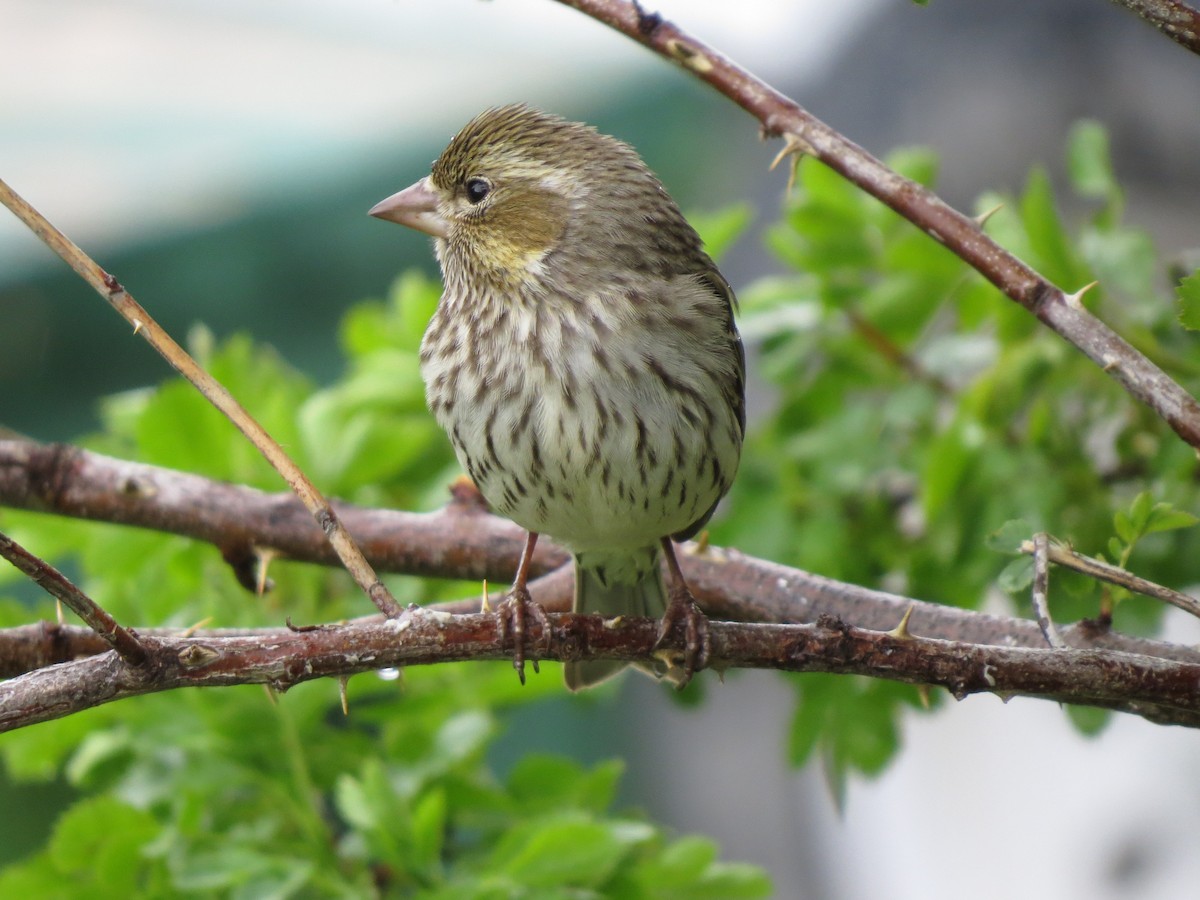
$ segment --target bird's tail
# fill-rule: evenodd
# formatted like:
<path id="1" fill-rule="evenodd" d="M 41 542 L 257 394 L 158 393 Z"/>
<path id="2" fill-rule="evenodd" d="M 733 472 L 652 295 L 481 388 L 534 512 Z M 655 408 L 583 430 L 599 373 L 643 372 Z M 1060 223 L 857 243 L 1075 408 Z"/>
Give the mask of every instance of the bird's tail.
<path id="1" fill-rule="evenodd" d="M 573 611 L 582 614 L 599 614 L 609 618 L 620 616 L 641 616 L 661 618 L 666 611 L 666 591 L 660 564 L 660 552 L 656 544 L 630 553 L 579 553 L 574 560 L 576 577 Z M 565 664 L 565 678 L 568 689 L 576 691 L 596 685 L 621 671 L 629 663 L 616 660 L 591 660 L 587 661 L 570 661 Z"/>

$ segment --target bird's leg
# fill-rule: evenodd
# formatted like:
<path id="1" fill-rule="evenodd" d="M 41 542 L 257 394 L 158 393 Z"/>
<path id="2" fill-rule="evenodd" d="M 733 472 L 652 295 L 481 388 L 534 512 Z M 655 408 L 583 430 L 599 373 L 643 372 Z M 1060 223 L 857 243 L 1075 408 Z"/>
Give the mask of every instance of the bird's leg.
<path id="1" fill-rule="evenodd" d="M 513 644 L 513 665 L 523 685 L 525 681 L 524 664 L 527 618 L 533 618 L 541 629 L 544 648 L 548 650 L 551 645 L 552 634 L 549 621 L 543 608 L 532 599 L 527 587 L 528 576 L 533 554 L 538 538 L 538 533 L 530 531 L 521 555 L 513 585 L 507 597 L 496 609 L 503 639 L 511 633 Z M 538 662 L 535 658 L 532 662 L 534 672 L 539 673 Z"/>
<path id="2" fill-rule="evenodd" d="M 672 540 L 665 536 L 661 541 L 668 565 L 668 605 L 660 623 L 659 634 L 655 647 L 659 648 L 681 622 L 684 626 L 685 636 L 683 663 L 675 688 L 681 689 L 688 683 L 695 672 L 707 665 L 710 648 L 708 620 L 696 604 L 683 576 L 676 557 Z"/>

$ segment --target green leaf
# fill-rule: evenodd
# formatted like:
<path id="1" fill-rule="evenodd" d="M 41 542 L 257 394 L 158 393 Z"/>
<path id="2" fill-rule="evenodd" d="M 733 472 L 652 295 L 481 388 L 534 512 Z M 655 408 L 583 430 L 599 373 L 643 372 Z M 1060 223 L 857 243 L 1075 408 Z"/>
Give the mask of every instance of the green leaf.
<path id="1" fill-rule="evenodd" d="M 94 730 L 88 734 L 68 762 L 65 773 L 69 783 L 76 787 L 93 787 L 105 780 L 105 774 L 111 777 L 125 768 L 134 757 L 132 745 L 133 739 L 126 728 Z"/>
<path id="2" fill-rule="evenodd" d="M 587 771 L 576 761 L 559 756 L 533 753 L 525 756 L 517 763 L 508 779 L 508 787 L 514 798 L 527 813 L 543 812 L 558 809 L 583 808 L 599 813 L 611 804 L 624 766 L 620 760 L 614 760 L 599 764 Z"/>
<path id="3" fill-rule="evenodd" d="M 897 719 L 902 705 L 914 706 L 918 704 L 917 693 L 911 686 L 886 681 L 819 674 L 804 674 L 794 677 L 799 701 L 789 734 L 789 758 L 793 765 L 802 765 L 815 749 L 820 749 L 829 782 L 836 796 L 840 796 L 848 774 L 855 771 L 871 775 L 878 774 L 892 757 L 899 746 Z"/>
<path id="4" fill-rule="evenodd" d="M 651 827 L 640 823 L 619 821 L 603 823 L 579 813 L 550 816 L 519 826 L 497 845 L 492 857 L 492 866 L 527 888 L 549 889 L 564 886 L 597 888 L 608 878 L 631 847 L 649 839 L 653 833 Z"/>
<path id="5" fill-rule="evenodd" d="M 1170 504 L 1158 503 L 1154 508 L 1145 527 L 1146 534 L 1189 528 L 1200 522 L 1200 518 L 1186 511 L 1174 509 Z"/>
<path id="6" fill-rule="evenodd" d="M 439 864 L 445 840 L 449 810 L 446 792 L 437 788 L 424 795 L 413 808 L 412 817 L 413 858 L 415 865 L 425 870 L 435 868 Z"/>
<path id="7" fill-rule="evenodd" d="M 1200 330 L 1200 268 L 1181 280 L 1175 291 L 1178 304 L 1178 310 L 1179 320 L 1183 327 L 1192 330 Z"/>
<path id="8" fill-rule="evenodd" d="M 1114 715 L 1111 711 L 1093 707 L 1074 705 L 1065 705 L 1065 709 L 1072 724 L 1083 734 L 1090 737 L 1098 736 L 1112 721 Z"/>
<path id="9" fill-rule="evenodd" d="M 362 781 L 348 774 L 343 774 L 337 781 L 334 796 L 338 813 L 349 824 L 360 829 L 374 829 L 378 824 L 378 819 L 376 805 L 368 799 L 368 794 Z"/>
<path id="10" fill-rule="evenodd" d="M 998 529 L 990 533 L 986 539 L 986 546 L 993 551 L 1010 554 L 1015 553 L 1020 553 L 1022 545 L 1032 537 L 1033 529 L 1027 521 L 1022 519 L 1008 520 Z"/>
<path id="11" fill-rule="evenodd" d="M 748 204 L 736 204 L 720 210 L 709 212 L 690 212 L 687 217 L 689 222 L 702 238 L 707 252 L 714 260 L 719 261 L 723 255 L 743 234 L 753 218 L 753 207 Z"/>
<path id="12" fill-rule="evenodd" d="M 1144 232 L 1126 229 L 1102 232 L 1092 230 L 1085 232 L 1080 242 L 1080 250 L 1105 290 L 1119 290 L 1132 297 L 1145 297 L 1154 295 L 1159 277 L 1158 261 L 1152 239 Z M 1127 313 L 1140 309 L 1149 314 L 1157 305 L 1141 304 L 1127 307 Z"/>
<path id="13" fill-rule="evenodd" d="M 997 585 L 1001 590 L 1011 594 L 1027 591 L 1032 584 L 1034 573 L 1034 561 L 1032 556 L 1025 555 L 1012 560 L 1003 568 L 997 577 Z"/>
<path id="14" fill-rule="evenodd" d="M 132 424 L 142 460 L 218 478 L 278 489 L 281 480 L 256 450 L 194 387 L 180 379 L 165 383 L 147 399 Z M 306 380 L 284 363 L 272 350 L 256 346 L 249 338 L 241 334 L 230 339 L 211 352 L 206 368 L 284 447 L 295 448 L 296 442 L 294 411 L 310 388 Z"/>
<path id="15" fill-rule="evenodd" d="M 1150 519 L 1154 506 L 1152 495 L 1149 491 L 1143 491 L 1138 493 L 1130 504 L 1128 516 L 1132 527 L 1135 533 L 1140 536 L 1144 531 Z"/>
<path id="16" fill-rule="evenodd" d="M 739 900 L 771 896 L 771 884 L 764 872 L 753 866 L 722 863 L 717 859 L 717 848 L 711 840 L 697 836 L 684 836 L 667 847 L 656 859 L 647 860 L 637 867 L 635 881 L 644 893 L 622 892 L 634 896 L 645 896 L 670 900 Z"/>
<path id="17" fill-rule="evenodd" d="M 290 856 L 283 856 L 264 852 L 253 846 L 231 846 L 189 856 L 174 872 L 174 887 L 186 891 L 232 891 L 231 896 L 248 897 L 287 897 L 311 878 L 315 867 L 311 860 Z"/>
<path id="18" fill-rule="evenodd" d="M 1108 553 L 1113 561 L 1119 560 L 1125 551 L 1125 545 L 1117 536 L 1113 536 L 1108 539 L 1107 546 Z"/>
<path id="19" fill-rule="evenodd" d="M 0 876 L 0 896 L 11 897 L 42 896 L 84 896 L 102 898 L 161 895 L 165 886 L 165 873 L 160 863 L 146 858 L 141 849 L 157 835 L 158 827 L 151 814 L 132 808 L 111 796 L 79 799 L 58 821 L 47 847 L 34 857 L 6 868 Z M 23 893 L 45 883 L 53 885 L 47 892 Z"/>
<path id="20" fill-rule="evenodd" d="M 664 850 L 656 866 L 663 872 L 670 872 L 677 878 L 706 869 L 718 859 L 718 848 L 711 840 L 695 835 L 681 838 Z"/>
<path id="21" fill-rule="evenodd" d="M 986 431 L 976 422 L 965 419 L 955 422 L 929 443 L 922 478 L 922 504 L 929 519 L 936 518 L 958 493 L 958 488 L 968 473 L 975 455 L 984 445 Z"/>
<path id="22" fill-rule="evenodd" d="M 1129 514 L 1122 510 L 1117 510 L 1113 516 L 1113 527 L 1116 534 L 1126 546 L 1135 543 L 1138 537 L 1138 532 L 1130 518 Z"/>
<path id="23" fill-rule="evenodd" d="M 1068 139 L 1067 156 L 1067 168 L 1074 188 L 1082 196 L 1094 199 L 1112 199 L 1120 194 L 1112 166 L 1108 135 L 1104 127 L 1096 121 L 1082 120 L 1073 125 Z"/>
<path id="24" fill-rule="evenodd" d="M 937 155 L 926 147 L 902 147 L 890 151 L 886 158 L 887 165 L 898 173 L 926 187 L 931 187 L 935 185 L 939 168 L 939 160 Z M 906 227 L 911 231 L 911 226 Z"/>
<path id="25" fill-rule="evenodd" d="M 1021 221 L 1025 228 L 1038 269 L 1052 282 L 1073 290 L 1092 280 L 1089 273 L 1080 263 L 1059 217 L 1049 178 L 1044 170 L 1036 167 L 1029 177 L 1025 191 L 1021 198 Z"/>

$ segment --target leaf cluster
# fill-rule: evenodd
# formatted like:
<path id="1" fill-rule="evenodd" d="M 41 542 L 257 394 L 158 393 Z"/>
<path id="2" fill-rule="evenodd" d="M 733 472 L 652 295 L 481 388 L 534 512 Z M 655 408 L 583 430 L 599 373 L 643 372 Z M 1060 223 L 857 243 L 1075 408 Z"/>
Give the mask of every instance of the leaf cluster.
<path id="1" fill-rule="evenodd" d="M 765 228 L 766 243 L 791 272 L 741 290 L 743 334 L 759 349 L 751 368 L 765 383 L 739 477 L 713 539 L 838 579 L 974 609 L 1001 585 L 1013 591 L 1016 611 L 1028 612 L 1027 577 L 997 579 L 1011 561 L 988 535 L 1016 529 L 1024 540 L 1044 529 L 1087 555 L 1106 555 L 1165 585 L 1190 584 L 1200 579 L 1200 531 L 1190 528 L 1198 501 L 1194 453 L 1108 376 L 942 246 L 814 160 L 800 162 L 782 220 Z M 1180 328 L 1164 265 L 1147 234 L 1122 222 L 1123 194 L 1114 176 L 1104 131 L 1085 121 L 1073 129 L 1066 154 L 1075 224 L 1066 225 L 1048 173 L 1035 168 L 1018 195 L 985 194 L 976 205 L 990 235 L 1057 284 L 1072 292 L 1097 281 L 1081 302 L 1192 391 L 1200 384 L 1193 337 Z M 838 788 L 846 771 L 876 772 L 897 748 L 897 713 L 918 701 L 916 689 L 805 676 L 796 679 L 799 706 L 793 722 L 792 759 L 799 764 L 817 753 Z M 1051 610 L 1062 621 L 1097 615 L 1115 600 L 1100 586 L 1072 574 L 1054 574 Z M 902 150 L 887 161 L 894 170 L 932 188 L 937 161 L 924 150 Z M 1116 626 L 1141 633 L 1154 629 L 1162 609 L 1137 597 L 1120 605 Z M 1030 563 L 1024 557 L 1012 565 L 1026 576 Z"/>

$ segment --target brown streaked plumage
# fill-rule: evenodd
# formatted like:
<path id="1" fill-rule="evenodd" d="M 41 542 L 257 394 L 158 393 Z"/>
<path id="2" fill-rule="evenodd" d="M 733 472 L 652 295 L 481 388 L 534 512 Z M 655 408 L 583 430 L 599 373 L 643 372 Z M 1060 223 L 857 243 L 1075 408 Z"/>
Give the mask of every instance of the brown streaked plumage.
<path id="1" fill-rule="evenodd" d="M 705 661 L 706 626 L 678 570 L 670 540 L 689 539 L 708 521 L 736 472 L 744 430 L 744 355 L 733 320 L 734 294 L 665 189 L 628 145 L 578 124 L 518 104 L 486 111 L 460 130 L 433 166 L 431 175 L 374 207 L 370 213 L 433 234 L 446 288 L 421 345 L 421 365 L 430 408 L 450 438 L 459 459 L 492 507 L 531 532 L 514 588 L 519 623 L 525 603 L 527 562 L 538 534 L 545 533 L 572 550 L 576 561 L 575 611 L 613 616 L 663 616 L 662 637 L 680 620 L 687 629 L 687 653 L 665 673 L 682 683 Z M 566 680 L 573 690 L 597 683 L 625 666 L 619 661 L 568 662 Z M 665 553 L 671 590 L 666 592 L 660 561 Z"/>

